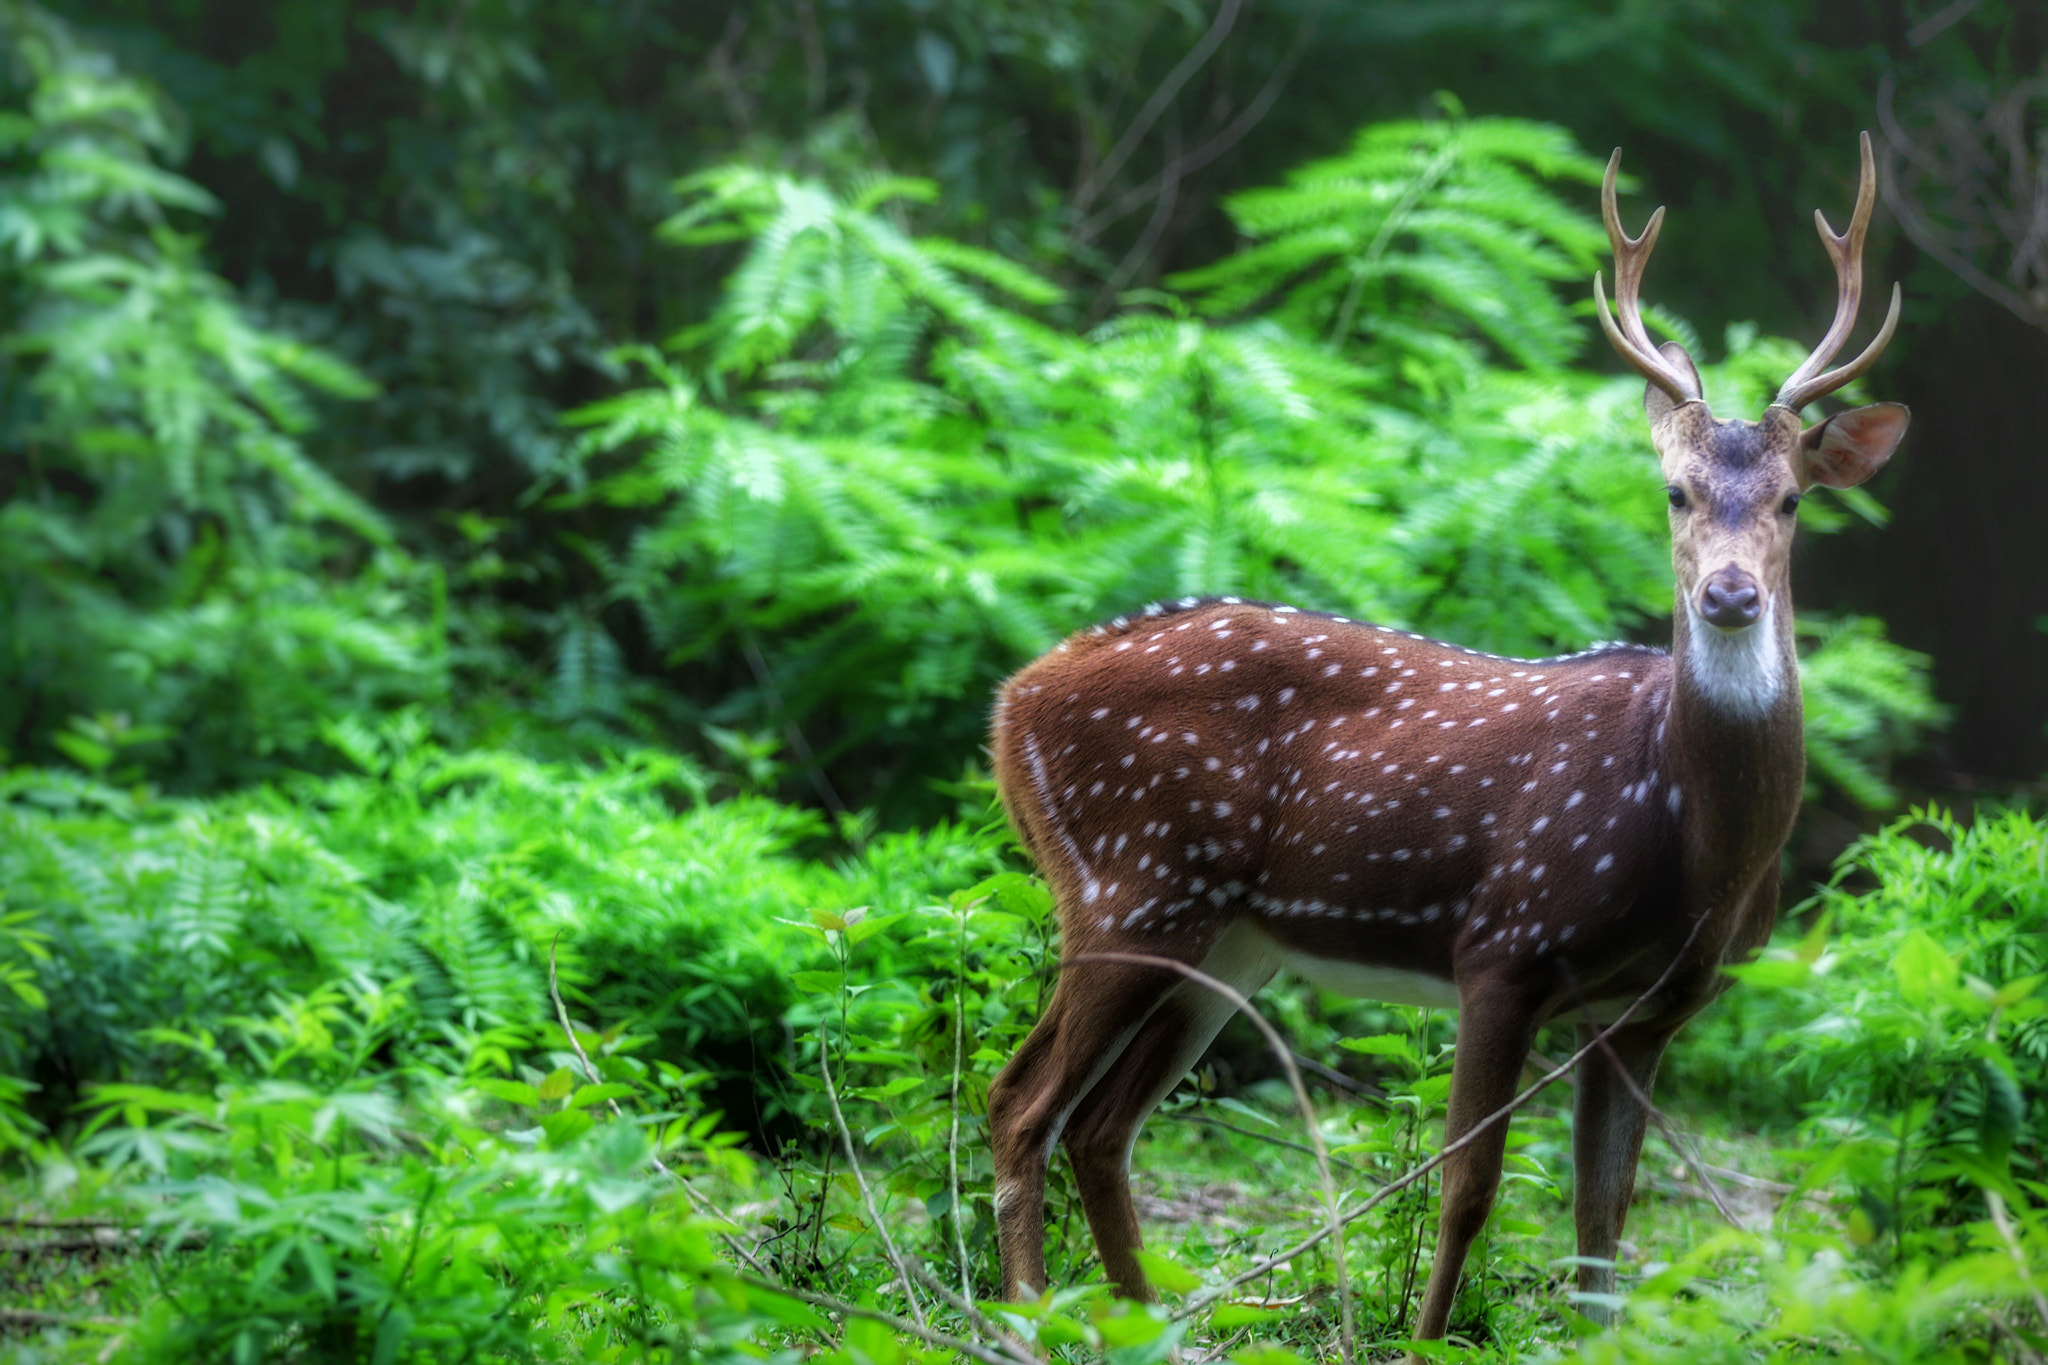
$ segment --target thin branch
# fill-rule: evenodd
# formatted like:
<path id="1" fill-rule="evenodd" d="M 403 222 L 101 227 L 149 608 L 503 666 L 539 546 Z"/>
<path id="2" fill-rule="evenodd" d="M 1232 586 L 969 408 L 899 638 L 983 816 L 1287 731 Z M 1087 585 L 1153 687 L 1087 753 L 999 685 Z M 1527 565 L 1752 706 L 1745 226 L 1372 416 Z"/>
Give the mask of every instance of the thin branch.
<path id="1" fill-rule="evenodd" d="M 1293 1057 L 1303 1071 L 1318 1078 L 1332 1087 L 1384 1105 L 1388 1103 L 1388 1094 L 1379 1088 L 1357 1080 L 1316 1060 L 1296 1052 Z"/>
<path id="2" fill-rule="evenodd" d="M 1917 48 L 1926 44 L 1977 8 L 1982 0 L 1954 0 L 1951 4 L 1918 24 L 1908 31 L 1906 38 L 1908 45 Z"/>
<path id="3" fill-rule="evenodd" d="M 1311 1155 L 1316 1151 L 1313 1147 L 1274 1135 L 1236 1125 L 1209 1115 L 1181 1111 L 1165 1115 L 1168 1119 L 1215 1127 L 1271 1145 Z M 1369 1180 L 1378 1180 L 1376 1175 L 1345 1159 L 1332 1154 L 1327 1158 L 1333 1163 Z"/>
<path id="4" fill-rule="evenodd" d="M 1166 167 L 1162 172 L 1163 184 L 1153 213 L 1139 237 L 1098 292 L 1090 310 L 1091 324 L 1107 313 L 1119 294 L 1143 264 L 1163 233 L 1177 204 L 1180 179 L 1180 134 L 1177 118 L 1169 121 L 1166 134 Z"/>
<path id="5" fill-rule="evenodd" d="M 558 984 L 557 959 L 559 932 L 550 945 L 548 964 L 549 991 L 558 1020 L 573 1051 L 592 1084 L 602 1084 L 602 1080 L 581 1044 L 571 1023 Z M 649 1159 L 654 1168 L 670 1178 L 700 1211 L 714 1215 L 736 1230 L 740 1227 L 731 1217 L 661 1160 L 659 1153 L 650 1153 Z M 730 1249 L 758 1271 L 765 1274 L 768 1270 L 735 1236 L 720 1232 L 720 1237 Z M 606 1102 L 615 1119 L 624 1120 L 626 1116 L 614 1099 L 607 1098 Z"/>
<path id="6" fill-rule="evenodd" d="M 92 1250 L 118 1249 L 139 1244 L 145 1235 L 142 1229 L 126 1227 L 95 1226 L 91 1227 L 53 1230 L 45 1236 L 16 1238 L 0 1236 L 0 1254 L 25 1255 Z"/>
<path id="7" fill-rule="evenodd" d="M 0 1308 L 0 1328 L 14 1328 L 29 1329 L 45 1327 L 117 1326 L 133 1325 L 136 1319 L 99 1315 L 72 1315 L 33 1309 Z"/>
<path id="8" fill-rule="evenodd" d="M 1971 287 L 2031 326 L 2048 330 L 2048 315 L 2021 292 L 1991 277 L 1958 249 L 1906 191 L 1903 175 L 1894 173 L 1893 157 L 1887 155 L 1887 174 L 1881 178 L 1881 191 L 1887 207 L 1909 240 Z M 1967 176 L 1956 169 L 1967 156 L 1977 170 L 1990 174 L 1996 168 L 1982 156 L 1975 129 L 1953 130 L 1942 156 L 1919 147 L 1900 123 L 1895 107 L 1895 84 L 1889 74 L 1880 79 L 1876 107 L 1887 151 L 1925 175 L 1954 187 L 1954 182 Z M 2017 150 L 2009 145 L 2016 190 L 2015 203 L 2031 200 L 2029 222 L 2007 221 L 1995 203 L 1982 205 L 2014 248 L 2013 274 L 2022 277 L 2048 226 L 2048 187 L 2036 187 L 2032 194 L 2018 192 L 2027 175 L 2027 156 L 2022 139 Z M 2013 121 L 2024 123 L 2024 103 L 2033 93 L 2029 82 L 2011 92 Z M 2003 106 L 1994 109 L 1987 123 L 2005 119 Z"/>
<path id="9" fill-rule="evenodd" d="M 90 1216 L 48 1216 L 18 1212 L 0 1216 L 0 1220 L 17 1227 L 44 1229 L 95 1229 L 132 1230 L 132 1225 L 121 1220 Z"/>
<path id="10" fill-rule="evenodd" d="M 932 1329 L 921 1322 L 913 1322 L 889 1313 L 784 1284 L 765 1275 L 735 1272 L 735 1277 L 744 1283 L 846 1316 L 863 1318 L 884 1323 L 893 1329 L 916 1337 L 930 1345 L 956 1351 L 984 1365 L 1044 1365 L 1033 1357 L 996 1349 Z"/>
<path id="11" fill-rule="evenodd" d="M 956 977 L 952 1003 L 955 1020 L 953 1066 L 949 1096 L 950 1120 L 948 1139 L 948 1163 L 951 1218 L 963 1300 L 971 1301 L 973 1296 L 962 1206 L 959 1161 L 960 1095 L 964 1066 L 965 1003 L 965 928 L 967 911 L 963 907 L 958 913 L 956 929 Z"/>
<path id="12" fill-rule="evenodd" d="M 1234 24 L 1241 6 L 1241 0 L 1223 0 L 1215 19 L 1202 37 L 1152 94 L 1109 154 L 1077 191 L 1072 210 L 1077 215 L 1085 212 L 1110 179 L 1117 173 L 1185 83 L 1210 57 Z"/>
<path id="13" fill-rule="evenodd" d="M 1408 1171 L 1342 1217 L 1343 1226 L 1355 1221 L 1407 1187 L 1419 1181 L 1498 1122 L 1503 1122 L 1549 1085 L 1568 1074 L 1599 1044 L 1633 1017 L 1641 1007 L 1664 988 L 1690 950 L 1705 922 L 1704 915 L 1696 919 L 1684 943 L 1659 977 L 1594 1038 L 1499 1109 L 1484 1118 L 1453 1142 L 1446 1143 L 1432 1159 Z M 1267 1257 L 1220 1284 L 1190 1298 L 1174 1315 L 1175 1321 L 1190 1317 L 1242 1284 L 1257 1279 L 1316 1246 L 1333 1232 L 1326 1226 L 1283 1251 Z"/>
<path id="14" fill-rule="evenodd" d="M 829 1063 L 829 1041 L 820 1029 L 820 1066 L 831 1111 L 843 1144 L 844 1152 L 876 1234 L 899 1278 L 912 1314 L 920 1327 L 925 1325 L 924 1311 L 916 1293 L 907 1263 L 898 1251 L 882 1218 L 863 1170 L 859 1164 L 850 1128 L 845 1119 Z"/>
<path id="15" fill-rule="evenodd" d="M 2002 1334 L 2012 1342 L 2020 1360 L 2025 1365 L 2048 1365 L 2043 1358 L 1998 1310 L 1995 1305 L 1985 1305 L 1983 1311 L 1988 1321 Z"/>
<path id="16" fill-rule="evenodd" d="M 1093 952 L 1076 955 L 1070 962 L 1100 961 L 1163 967 L 1222 997 L 1255 1024 L 1282 1065 L 1312 1142 L 1328 1215 L 1323 1236 L 1336 1234 L 1344 1224 L 1327 1148 L 1321 1135 L 1314 1109 L 1291 1050 L 1278 1032 L 1243 994 L 1227 983 L 1178 960 L 1151 955 L 1113 952 Z M 1345 1365 L 1354 1361 L 1354 1325 L 1344 1238 L 1334 1236 L 1332 1261 L 1336 1274 L 1340 1313 L 1340 1352 Z"/>
<path id="17" fill-rule="evenodd" d="M 1691 1145 L 1685 1140 L 1665 1113 L 1653 1103 L 1610 1044 L 1606 1032 L 1599 1032 L 1594 1039 L 1605 1055 L 1612 1070 L 1675 1152 L 1691 1167 L 1712 1204 L 1731 1227 L 1742 1230 L 1744 1226 L 1724 1199 L 1719 1188 Z M 1587 1029 L 1596 1028 L 1590 1006 L 1569 964 L 1564 964 L 1567 980 L 1578 999 Z"/>
<path id="18" fill-rule="evenodd" d="M 1182 179 L 1207 165 L 1235 146 L 1264 118 L 1290 78 L 1314 32 L 1316 15 L 1313 11 L 1301 21 L 1294 43 L 1254 98 L 1228 125 L 1181 158 L 1178 174 Z M 1114 222 L 1121 219 L 1161 193 L 1167 179 L 1165 168 L 1158 175 L 1127 191 L 1112 204 L 1091 215 L 1073 231 L 1076 241 L 1088 243 Z"/>
<path id="19" fill-rule="evenodd" d="M 1997 1191 L 1986 1190 L 1986 1200 L 1992 1221 L 2014 1263 L 2019 1280 L 2024 1285 L 2044 1331 L 2048 1331 L 2048 1299 L 2034 1280 L 2029 1267 L 2028 1258 L 2015 1232 L 2003 1198 Z"/>
<path id="20" fill-rule="evenodd" d="M 775 711 L 782 718 L 785 737 L 827 809 L 837 818 L 849 815 L 849 810 L 818 763 L 805 735 L 788 710 L 773 675 L 750 632 L 744 640 L 743 651 L 758 683 L 762 687 Z"/>

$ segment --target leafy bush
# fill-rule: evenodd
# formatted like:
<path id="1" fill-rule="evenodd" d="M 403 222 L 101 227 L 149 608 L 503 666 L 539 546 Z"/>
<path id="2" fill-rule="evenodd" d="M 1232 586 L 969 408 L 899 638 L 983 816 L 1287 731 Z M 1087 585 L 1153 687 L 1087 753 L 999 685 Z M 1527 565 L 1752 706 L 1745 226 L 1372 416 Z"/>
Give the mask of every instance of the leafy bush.
<path id="1" fill-rule="evenodd" d="M 116 1077 L 175 1082 L 185 1054 L 159 1043 L 157 1030 L 217 1034 L 229 1019 L 260 1014 L 273 997 L 342 982 L 402 994 L 406 1009 L 382 1025 L 399 1059 L 464 1049 L 499 1026 L 529 1027 L 547 1018 L 546 965 L 557 950 L 564 989 L 606 1018 L 629 1019 L 658 1038 L 663 1054 L 713 1074 L 734 1123 L 757 1130 L 782 1118 L 780 1014 L 790 999 L 780 919 L 809 904 L 907 906 L 933 885 L 971 879 L 993 855 L 955 827 L 876 840 L 837 869 L 796 856 L 797 846 L 823 832 L 817 818 L 758 797 L 706 801 L 710 778 L 682 761 L 640 750 L 594 768 L 537 762 L 503 751 L 448 752 L 433 744 L 416 714 L 374 732 L 356 723 L 328 727 L 326 741 L 357 764 L 357 772 L 284 783 L 210 801 L 149 797 L 51 770 L 17 769 L 0 778 L 0 894 L 25 928 L 47 936 L 49 956 L 35 974 L 48 1011 L 25 999 L 0 1001 L 0 1070 L 47 1087 L 41 1111 L 52 1122 L 87 1083 Z"/>
<path id="2" fill-rule="evenodd" d="M 1928 1236 L 1969 1209 L 1965 1186 L 1986 1178 L 1982 1163 L 2048 1177 L 2037 1128 L 2025 1115 L 2026 1096 L 2048 1092 L 2048 932 L 2048 824 L 2021 811 L 1983 814 L 1971 824 L 1932 808 L 1918 810 L 1844 853 L 1832 882 L 1800 909 L 1811 917 L 1803 939 L 1735 972 L 1746 980 L 1711 1024 L 1701 1057 L 1725 1061 L 1738 1046 L 1753 1060 L 1758 1043 L 1778 1062 L 1769 1078 L 1748 1072 L 1746 1100 L 1763 1112 L 1806 1113 L 1809 1135 L 1830 1147 L 1832 1168 L 1848 1169 L 1857 1183 L 1870 1239 Z"/>
<path id="3" fill-rule="evenodd" d="M 0 287 L 12 329 L 0 356 L 0 462 L 17 472 L 0 485 L 0 655 L 14 684 L 0 700 L 0 735 L 25 755 L 48 755 L 49 736 L 72 716 L 124 716 L 160 741 L 144 758 L 185 786 L 248 777 L 315 748 L 320 717 L 438 695 L 443 682 L 430 575 L 393 548 L 381 517 L 306 455 L 302 443 L 321 399 L 366 397 L 372 387 L 344 363 L 263 322 L 201 260 L 199 238 L 180 226 L 220 208 L 210 193 L 159 164 L 177 149 L 171 113 L 144 83 L 121 74 L 59 20 L 29 5 L 0 7 Z"/>
<path id="4" fill-rule="evenodd" d="M 129 1244 L 162 1261 L 159 1277 L 117 1276 L 102 1292 L 109 1306 L 132 1316 L 120 1339 L 123 1359 L 143 1361 L 318 1359 L 383 1361 L 593 1359 L 622 1342 L 725 1360 L 747 1335 L 820 1320 L 783 1296 L 740 1285 L 717 1255 L 725 1224 L 689 1206 L 680 1179 L 715 1180 L 745 1190 L 753 1169 L 728 1138 L 713 1137 L 695 1089 L 704 1077 L 634 1058 L 643 1038 L 535 1030 L 521 1061 L 563 1062 L 531 1083 L 428 1069 L 408 1072 L 406 1099 L 362 1068 L 387 1047 L 404 1003 L 390 994 L 325 991 L 278 1000 L 276 1013 L 231 1022 L 237 1047 L 208 1035 L 161 1035 L 193 1057 L 202 1094 L 126 1082 L 95 1088 L 87 1134 L 68 1156 L 46 1164 L 43 1188 L 116 1216 Z M 88 1334 L 23 1352 L 22 1360 L 88 1358 L 104 1345 Z M 646 1121 L 592 1119 L 619 1098 L 659 1104 L 666 1114 Z"/>
<path id="5" fill-rule="evenodd" d="M 590 484 L 565 501 L 633 509 L 647 525 L 604 570 L 684 689 L 718 696 L 703 718 L 807 734 L 817 767 L 856 778 L 892 820 L 919 809 L 923 781 L 951 775 L 982 733 L 979 701 L 1003 674 L 1072 629 L 1161 597 L 1227 592 L 1341 611 L 1508 653 L 1548 653 L 1630 633 L 1654 635 L 1670 601 L 1668 550 L 1641 424 L 1639 384 L 1564 368 L 1584 329 L 1547 283 L 1589 269 L 1599 229 L 1544 181 L 1598 172 L 1555 129 L 1513 120 L 1451 121 L 1367 129 L 1350 155 L 1306 168 L 1288 188 L 1233 200 L 1247 233 L 1272 239 L 1180 280 L 1219 321 L 1174 294 L 1150 293 L 1091 331 L 1067 329 L 1059 289 L 1008 260 L 899 226 L 891 205 L 931 194 L 925 183 L 886 179 L 848 191 L 732 167 L 687 182 L 695 201 L 665 229 L 681 244 L 748 243 L 715 315 L 673 354 L 632 353 L 654 382 L 581 409 Z M 1816 655 L 1843 661 L 1815 678 L 1816 770 L 1866 802 L 1886 799 L 1882 765 L 1935 717 L 1920 658 L 1888 646 L 1874 622 L 1825 636 Z M 1724 411 L 1757 411 L 1802 353 L 1739 327 L 1705 380 Z M 1808 519 L 1818 531 L 1841 524 L 1841 510 L 1818 498 Z M 1527 368 L 1490 364 L 1491 346 Z"/>

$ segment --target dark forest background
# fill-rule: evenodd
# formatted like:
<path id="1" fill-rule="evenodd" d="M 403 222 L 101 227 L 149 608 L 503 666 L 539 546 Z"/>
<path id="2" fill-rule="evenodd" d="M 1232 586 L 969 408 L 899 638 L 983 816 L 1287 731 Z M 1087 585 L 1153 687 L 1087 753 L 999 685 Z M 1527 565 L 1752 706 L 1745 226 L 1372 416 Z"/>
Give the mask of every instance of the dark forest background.
<path id="1" fill-rule="evenodd" d="M 161 155 L 213 198 L 189 223 L 205 265 L 283 328 L 331 351 L 377 385 L 374 398 L 324 407 L 307 454 L 431 562 L 463 559 L 484 533 L 511 571 L 478 585 L 504 615 L 499 641 L 538 670 L 560 655 L 570 610 L 600 624 L 628 674 L 699 698 L 758 691 L 736 657 L 678 678 L 578 545 L 617 547 L 632 521 L 546 499 L 573 440 L 560 415 L 619 388 L 614 346 L 679 337 L 710 318 L 739 247 L 675 250 L 654 229 L 680 208 L 682 178 L 737 158 L 807 177 L 887 173 L 930 177 L 935 195 L 907 210 L 921 230 L 986 248 L 1041 272 L 1065 292 L 1047 317 L 1084 326 L 1107 317 L 1117 300 L 1229 252 L 1239 240 L 1224 200 L 1342 148 L 1362 123 L 1441 114 L 1439 91 L 1472 115 L 1540 115 L 1595 152 L 1621 144 L 1642 198 L 1672 210 L 1651 280 L 1653 300 L 1709 338 L 1744 320 L 1773 335 L 1814 339 L 1831 308 L 1832 280 L 1809 223 L 1813 207 L 1847 213 L 1858 129 L 1879 131 L 1889 189 L 1872 236 L 1869 275 L 1905 284 L 1905 323 L 1868 388 L 1915 408 L 1910 445 L 1874 488 L 1893 520 L 1804 545 L 1798 588 L 1810 608 L 1882 615 L 1897 642 L 1926 653 L 1953 721 L 1912 772 L 1929 789 L 2027 781 L 2047 767 L 2048 559 L 2032 546 L 2048 487 L 2036 417 L 2044 359 L 2038 118 L 2026 99 L 2048 39 L 2048 17 L 2028 5 L 1690 4 L 978 3 L 818 3 L 777 5 L 470 4 L 387 10 L 348 4 L 82 4 L 66 10 L 78 33 L 165 100 Z M 13 749 L 28 754 L 79 699 L 31 694 L 4 717 Z M 16 496 L 36 474 L 17 397 L 5 457 Z M 764 704 L 721 713 L 727 723 L 772 724 Z M 1998 127 L 2020 120 L 2018 162 Z"/>

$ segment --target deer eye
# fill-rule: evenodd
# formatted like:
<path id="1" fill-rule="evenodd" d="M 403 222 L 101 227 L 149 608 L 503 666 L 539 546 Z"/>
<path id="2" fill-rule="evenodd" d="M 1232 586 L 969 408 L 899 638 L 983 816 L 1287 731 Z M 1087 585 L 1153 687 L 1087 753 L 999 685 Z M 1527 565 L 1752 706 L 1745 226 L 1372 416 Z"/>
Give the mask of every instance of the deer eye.
<path id="1" fill-rule="evenodd" d="M 1801 501 L 1801 497 L 1798 493 L 1787 494 L 1780 507 L 1781 513 L 1789 515 L 1795 512 Z"/>
<path id="2" fill-rule="evenodd" d="M 1670 506 L 1674 509 L 1684 509 L 1689 505 L 1686 495 L 1682 489 L 1672 486 L 1665 489 Z"/>

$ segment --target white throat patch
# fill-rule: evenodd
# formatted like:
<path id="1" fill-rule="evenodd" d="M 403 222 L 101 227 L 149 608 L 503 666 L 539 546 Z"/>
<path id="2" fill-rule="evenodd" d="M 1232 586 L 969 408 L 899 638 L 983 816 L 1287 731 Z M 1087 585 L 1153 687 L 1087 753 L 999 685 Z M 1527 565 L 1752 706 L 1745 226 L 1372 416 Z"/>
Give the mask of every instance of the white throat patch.
<path id="1" fill-rule="evenodd" d="M 1741 631 L 1728 632 L 1714 626 L 1700 616 L 1688 597 L 1686 608 L 1690 619 L 1687 670 L 1698 692 L 1714 707 L 1738 716 L 1760 716 L 1772 709 L 1783 689 L 1787 669 L 1796 665 L 1783 657 L 1775 624 L 1776 600 L 1772 601 L 1756 622 Z"/>

